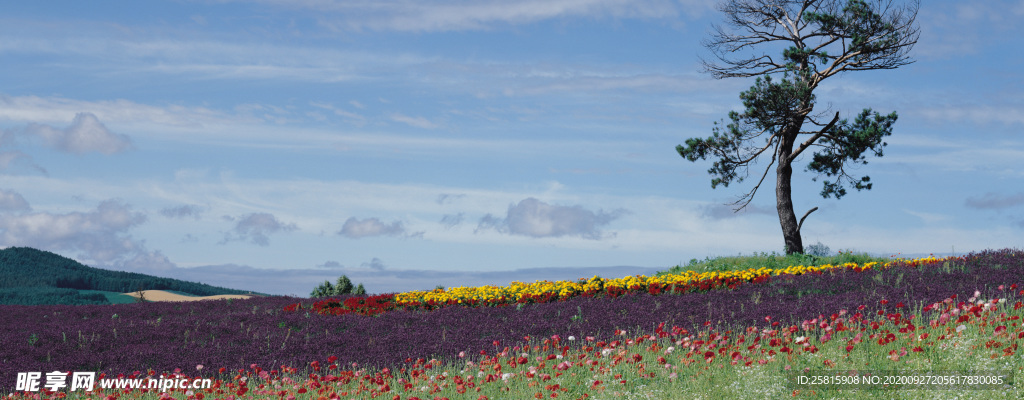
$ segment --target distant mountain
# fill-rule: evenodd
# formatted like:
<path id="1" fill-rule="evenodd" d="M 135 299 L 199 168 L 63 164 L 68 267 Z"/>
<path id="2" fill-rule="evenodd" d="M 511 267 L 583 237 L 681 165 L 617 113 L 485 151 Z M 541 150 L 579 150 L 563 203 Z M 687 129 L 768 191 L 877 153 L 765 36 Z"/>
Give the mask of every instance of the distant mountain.
<path id="1" fill-rule="evenodd" d="M 79 291 L 100 291 L 122 293 L 140 290 L 168 290 L 200 296 L 206 296 L 222 294 L 259 294 L 246 291 L 217 287 L 205 284 L 142 274 L 93 268 L 54 253 L 27 247 L 11 247 L 0 251 L 0 304 L 23 304 L 27 305 L 48 304 L 110 304 L 106 296 L 96 293 L 83 293 Z"/>

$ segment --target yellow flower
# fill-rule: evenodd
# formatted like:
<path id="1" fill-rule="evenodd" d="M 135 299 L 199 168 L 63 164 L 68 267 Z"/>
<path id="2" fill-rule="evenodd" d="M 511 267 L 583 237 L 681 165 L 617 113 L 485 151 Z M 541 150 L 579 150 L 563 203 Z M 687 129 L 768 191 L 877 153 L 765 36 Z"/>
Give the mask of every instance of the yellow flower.
<path id="1" fill-rule="evenodd" d="M 414 306 L 422 305 L 432 301 L 443 304 L 453 300 L 463 305 L 469 300 L 474 300 L 480 303 L 515 302 L 530 296 L 556 295 L 562 298 L 576 296 L 590 291 L 599 292 L 611 289 L 642 291 L 653 285 L 667 286 L 695 284 L 704 281 L 732 280 L 751 281 L 764 276 L 798 275 L 810 272 L 822 272 L 835 269 L 850 268 L 881 269 L 889 268 L 893 262 L 881 264 L 876 262 L 870 262 L 860 266 L 855 263 L 846 263 L 839 265 L 804 266 L 800 265 L 777 269 L 760 268 L 732 271 L 707 271 L 703 272 L 687 271 L 659 276 L 647 277 L 639 275 L 613 279 L 608 279 L 595 276 L 585 281 L 537 281 L 533 283 L 513 282 L 506 286 L 457 287 L 446 290 L 414 291 L 399 293 L 394 297 L 399 305 Z M 912 260 L 899 260 L 917 265 L 947 260 L 953 257 L 941 259 L 933 257 Z"/>

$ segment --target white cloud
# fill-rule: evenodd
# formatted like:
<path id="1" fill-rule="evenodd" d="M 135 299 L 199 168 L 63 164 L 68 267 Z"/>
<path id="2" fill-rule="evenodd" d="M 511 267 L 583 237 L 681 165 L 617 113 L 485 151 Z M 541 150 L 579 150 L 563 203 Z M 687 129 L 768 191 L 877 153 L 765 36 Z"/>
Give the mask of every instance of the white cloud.
<path id="1" fill-rule="evenodd" d="M 15 212 L 30 211 L 31 207 L 21 194 L 8 190 L 0 189 L 0 212 Z"/>
<path id="2" fill-rule="evenodd" d="M 186 107 L 176 106 L 158 107 L 121 99 L 117 100 L 86 101 L 57 97 L 19 96 L 8 96 L 0 94 L 0 119 L 19 122 L 52 123 L 61 123 L 74 118 L 84 110 L 107 123 L 152 125 L 163 126 L 200 128 L 210 125 L 235 124 L 254 121 L 254 119 L 234 118 L 223 113 L 200 107 Z"/>
<path id="3" fill-rule="evenodd" d="M 1009 125 L 1024 125 L 1024 111 L 1021 107 L 1017 107 L 1010 105 L 988 105 L 974 106 L 961 105 L 957 106 L 952 106 L 924 108 L 919 109 L 915 111 L 927 118 L 941 122 L 958 122 L 970 121 L 976 124 L 984 124 L 1001 123 Z"/>
<path id="4" fill-rule="evenodd" d="M 777 210 L 772 209 L 759 206 L 755 204 L 749 204 L 738 212 L 734 211 L 737 205 L 727 204 L 719 204 L 718 203 L 700 206 L 700 211 L 703 216 L 711 219 L 718 220 L 737 217 L 746 214 L 758 214 L 773 215 L 777 213 Z"/>
<path id="5" fill-rule="evenodd" d="M 331 111 L 334 114 L 343 117 L 353 124 L 360 127 L 365 125 L 367 123 L 367 119 L 365 116 L 338 108 L 331 104 L 327 103 L 322 103 L 310 102 L 311 106 Z M 359 109 L 365 108 L 357 102 L 352 102 Z"/>
<path id="6" fill-rule="evenodd" d="M 141 135 L 171 142 L 242 148 L 320 149 L 331 148 L 356 148 L 364 152 L 382 151 L 437 155 L 439 151 L 451 151 L 463 156 L 500 151 L 506 154 L 535 155 L 540 151 L 552 154 L 562 154 L 584 150 L 594 152 L 620 152 L 623 148 L 643 145 L 643 141 L 639 139 L 627 141 L 594 141 L 589 138 L 563 139 L 527 137 L 495 138 L 428 136 L 409 133 L 403 135 L 402 130 L 375 132 L 353 131 L 341 131 L 331 128 L 310 128 L 297 124 L 288 128 L 288 135 L 282 135 L 282 126 L 273 121 L 278 116 L 271 106 L 250 105 L 228 112 L 223 112 L 201 107 L 155 106 L 123 100 L 109 101 L 85 101 L 62 98 L 42 98 L 33 96 L 11 97 L 0 95 L 0 122 L 65 121 L 75 116 L 80 110 L 87 110 L 106 123 L 137 132 Z M 43 169 L 31 163 L 31 157 L 20 153 L 0 153 L 0 168 L 23 164 L 45 173 Z M 420 124 L 425 128 L 441 126 L 428 120 L 419 121 L 414 118 L 407 123 Z M 352 121 L 357 126 L 364 122 Z"/>
<path id="7" fill-rule="evenodd" d="M 928 224 L 933 223 L 944 221 L 949 219 L 949 216 L 941 214 L 931 213 L 922 212 L 903 209 L 904 212 L 919 218 L 923 222 Z"/>
<path id="8" fill-rule="evenodd" d="M 369 270 L 378 271 L 383 271 L 386 267 L 382 260 L 374 256 L 371 261 L 361 263 L 359 268 L 349 268 L 336 261 L 328 261 L 322 264 L 316 265 L 317 268 L 331 269 L 334 270 L 343 270 L 343 272 L 348 273 L 353 271 L 358 272 L 365 272 Z"/>
<path id="9" fill-rule="evenodd" d="M 424 129 L 435 129 L 439 127 L 439 125 L 425 118 L 421 117 L 412 117 L 397 113 L 391 115 L 392 120 L 406 124 L 413 127 Z"/>
<path id="10" fill-rule="evenodd" d="M 1020 193 L 1013 195 L 1002 195 L 989 192 L 984 195 L 971 197 L 966 200 L 965 203 L 968 207 L 979 209 L 1001 209 L 1024 205 L 1024 193 Z"/>
<path id="11" fill-rule="evenodd" d="M 359 220 L 354 217 L 350 217 L 344 224 L 341 230 L 336 233 L 349 238 L 357 239 L 365 237 L 378 236 L 386 235 L 387 236 L 396 236 L 404 234 L 406 231 L 401 221 L 395 221 L 390 224 L 386 224 L 377 218 L 368 218 L 363 220 Z"/>
<path id="12" fill-rule="evenodd" d="M 902 164 L 920 165 L 942 171 L 981 172 L 988 174 L 1019 176 L 1024 175 L 1024 169 L 1019 161 L 1024 158 L 1024 148 L 1015 148 L 1020 146 L 1016 143 L 979 143 L 975 142 L 965 142 L 960 148 L 944 148 L 936 146 L 942 150 L 913 153 L 909 154 L 896 154 L 899 150 L 895 148 L 887 153 L 887 157 L 877 159 L 871 162 L 885 165 Z"/>
<path id="13" fill-rule="evenodd" d="M 42 212 L 15 214 L 0 214 L 0 246 L 26 246 L 57 251 L 66 251 L 81 252 L 81 258 L 105 263 L 122 261 L 127 257 L 134 257 L 146 252 L 141 243 L 134 241 L 126 234 L 128 230 L 141 224 L 147 220 L 144 214 L 132 211 L 131 207 L 117 200 L 108 200 L 99 204 L 95 210 L 86 212 L 71 212 L 62 214 Z"/>
<path id="14" fill-rule="evenodd" d="M 48 176 L 48 172 L 43 168 L 32 161 L 32 157 L 20 151 L 15 150 L 11 151 L 0 152 L 0 171 L 4 171 L 16 169 L 16 167 L 24 166 L 29 169 L 43 174 Z"/>
<path id="15" fill-rule="evenodd" d="M 161 251 L 145 251 L 143 248 L 111 266 L 121 270 L 132 272 L 152 273 L 165 272 L 174 270 L 177 266 L 172 262 Z"/>
<path id="16" fill-rule="evenodd" d="M 198 220 L 204 208 L 197 205 L 184 205 L 176 207 L 167 207 L 160 210 L 159 213 L 165 217 L 178 219 L 190 217 Z"/>
<path id="17" fill-rule="evenodd" d="M 965 55 L 971 55 L 983 52 L 988 48 L 1013 43 L 1013 38 L 1019 36 L 1020 26 L 1017 22 L 1024 13 L 1024 4 L 1017 0 L 969 0 L 965 1 L 936 2 L 928 3 L 928 7 L 922 7 L 918 16 L 922 33 L 918 45 L 914 47 L 915 52 L 929 58 L 961 58 Z"/>
<path id="18" fill-rule="evenodd" d="M 380 271 L 384 270 L 386 267 L 382 260 L 378 258 L 374 257 L 371 261 L 362 263 L 361 267 L 369 268 L 373 270 Z"/>
<path id="19" fill-rule="evenodd" d="M 603 234 L 598 228 L 628 212 L 624 209 L 620 209 L 607 213 L 602 210 L 595 212 L 587 210 L 580 206 L 565 206 L 551 205 L 531 197 L 509 206 L 506 216 L 503 220 L 488 214 L 481 218 L 477 229 L 481 230 L 493 228 L 502 233 L 534 237 L 546 237 L 577 236 L 588 239 L 601 239 Z"/>
<path id="20" fill-rule="evenodd" d="M 662 0 L 509 0 L 412 2 L 398 1 L 296 1 L 262 0 L 261 2 L 279 4 L 283 6 L 307 8 L 325 12 L 320 19 L 322 25 L 338 30 L 354 30 L 443 31 L 486 30 L 503 25 L 527 24 L 549 19 L 569 17 L 668 19 L 676 17 L 686 7 L 692 13 L 700 13 L 711 6 L 704 1 L 687 1 L 693 5 L 680 6 L 677 2 Z"/>
<path id="21" fill-rule="evenodd" d="M 450 229 L 460 225 L 464 218 L 464 213 L 459 213 L 457 214 L 447 214 L 442 216 L 440 223 L 445 226 L 446 229 Z"/>
<path id="22" fill-rule="evenodd" d="M 130 139 L 125 135 L 112 133 L 91 113 L 85 112 L 76 114 L 70 126 L 61 130 L 44 124 L 30 124 L 24 129 L 23 133 L 40 137 L 49 145 L 62 151 L 80 154 L 90 152 L 96 152 L 106 154 L 112 154 L 128 150 L 133 147 Z"/>
<path id="23" fill-rule="evenodd" d="M 321 264 L 317 265 L 318 268 L 337 269 L 345 268 L 343 265 L 336 261 L 328 261 L 323 264 Z"/>
<path id="24" fill-rule="evenodd" d="M 451 203 L 459 199 L 465 198 L 467 196 L 464 194 L 453 194 L 443 193 L 438 195 L 436 202 L 441 205 Z"/>
<path id="25" fill-rule="evenodd" d="M 294 231 L 299 228 L 293 223 L 284 223 L 280 221 L 273 215 L 269 213 L 259 212 L 261 213 L 252 213 L 238 217 L 234 227 L 231 232 L 225 234 L 222 244 L 231 241 L 247 241 L 253 244 L 264 247 L 269 245 L 269 235 L 273 233 Z"/>
<path id="26" fill-rule="evenodd" d="M 666 92 L 675 94 L 684 93 L 706 93 L 712 90 L 721 88 L 724 84 L 709 80 L 696 74 L 678 75 L 673 75 L 658 73 L 643 73 L 621 74 L 587 71 L 573 71 L 549 75 L 518 77 L 522 86 L 518 88 L 507 88 L 502 93 L 509 96 L 526 95 L 545 95 L 555 93 L 588 93 L 605 91 L 644 92 Z M 721 105 L 705 102 L 698 102 L 702 108 L 707 108 Z"/>

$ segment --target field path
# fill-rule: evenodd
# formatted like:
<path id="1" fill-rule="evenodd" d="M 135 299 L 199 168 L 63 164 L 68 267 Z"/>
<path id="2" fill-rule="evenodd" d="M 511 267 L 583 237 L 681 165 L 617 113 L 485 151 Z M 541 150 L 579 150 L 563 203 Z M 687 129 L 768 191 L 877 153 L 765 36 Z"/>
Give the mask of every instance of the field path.
<path id="1" fill-rule="evenodd" d="M 248 295 L 225 295 L 203 296 L 186 296 L 160 290 L 143 290 L 143 295 L 147 301 L 197 301 L 204 300 L 227 299 L 247 299 L 253 296 Z M 123 294 L 138 298 L 139 296 L 139 292 L 129 292 Z"/>

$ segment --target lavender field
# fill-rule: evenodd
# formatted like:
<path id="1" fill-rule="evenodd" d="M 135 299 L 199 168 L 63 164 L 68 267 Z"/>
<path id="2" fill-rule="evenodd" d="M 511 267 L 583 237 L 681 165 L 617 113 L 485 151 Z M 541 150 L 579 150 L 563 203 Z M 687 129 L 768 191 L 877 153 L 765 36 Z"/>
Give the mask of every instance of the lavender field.
<path id="1" fill-rule="evenodd" d="M 677 295 L 632 294 L 614 298 L 580 297 L 558 302 L 483 308 L 447 307 L 431 311 L 396 311 L 370 317 L 353 314 L 338 316 L 283 311 L 284 306 L 309 299 L 278 297 L 194 302 L 67 306 L 0 306 L 0 390 L 12 389 L 17 371 L 97 371 L 112 374 L 154 371 L 158 373 L 181 369 L 202 377 L 213 377 L 256 364 L 265 369 L 306 366 L 311 361 L 336 356 L 340 365 L 355 363 L 369 367 L 397 366 L 410 358 L 453 358 L 460 353 L 493 353 L 503 347 L 525 342 L 525 337 L 588 336 L 610 341 L 616 330 L 653 331 L 662 322 L 695 331 L 710 327 L 721 330 L 766 325 L 766 316 L 785 325 L 884 299 L 913 308 L 947 299 L 950 295 L 980 292 L 987 296 L 1015 296 L 1009 285 L 1024 284 L 1024 251 L 1008 249 L 975 253 L 949 261 L 912 267 L 898 264 L 887 270 L 844 271 L 773 278 L 768 282 L 743 284 L 735 288 Z"/>

